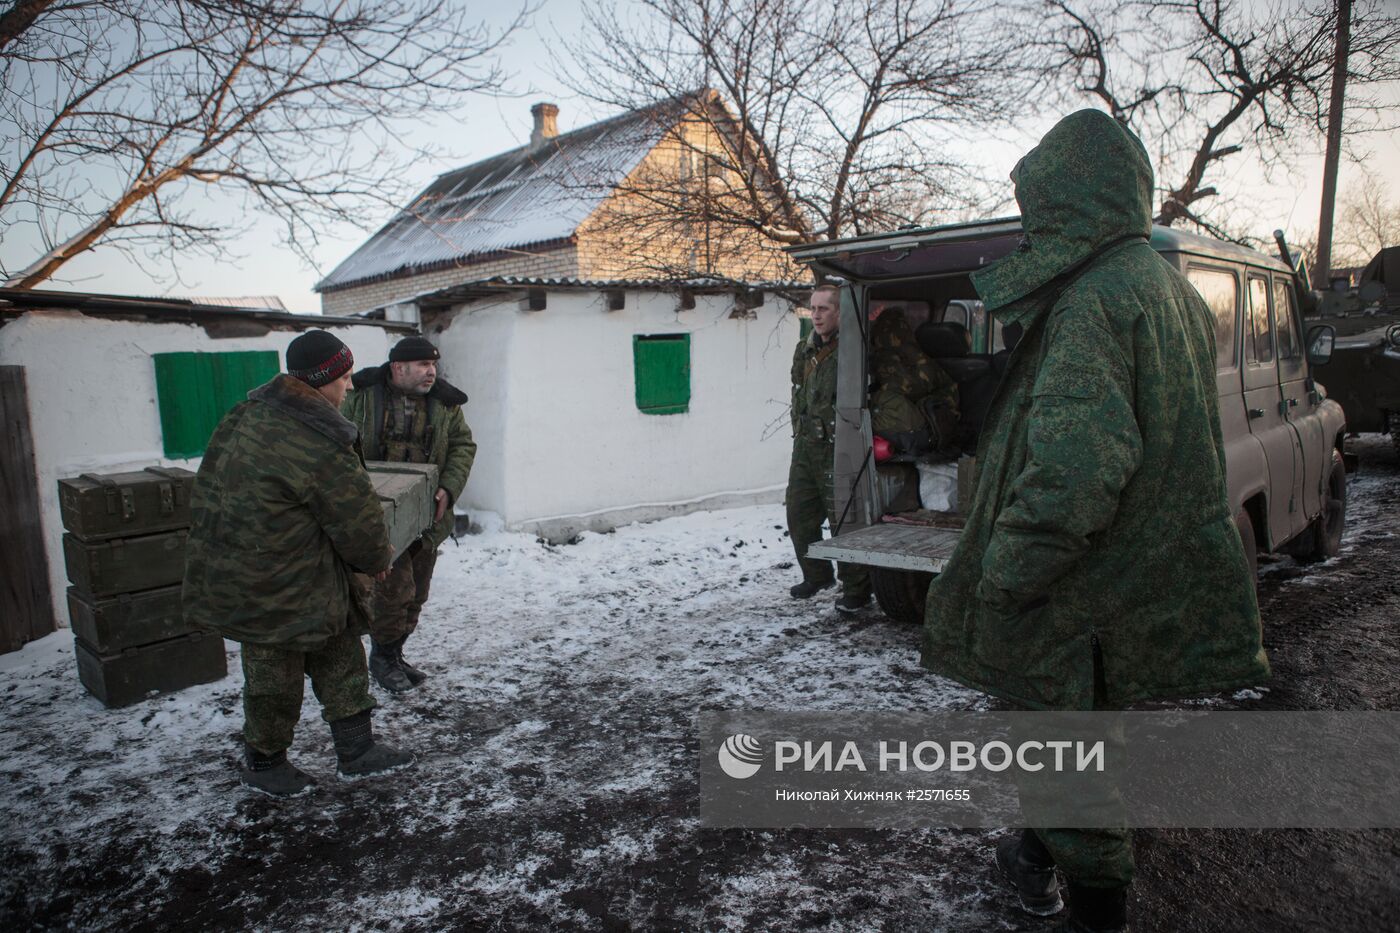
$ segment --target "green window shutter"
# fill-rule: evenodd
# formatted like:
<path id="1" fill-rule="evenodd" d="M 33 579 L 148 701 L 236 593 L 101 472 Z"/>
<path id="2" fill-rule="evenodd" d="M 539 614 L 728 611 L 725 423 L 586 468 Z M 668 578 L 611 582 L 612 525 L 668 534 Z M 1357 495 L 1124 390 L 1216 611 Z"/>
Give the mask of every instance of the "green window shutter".
<path id="1" fill-rule="evenodd" d="M 201 456 L 214 430 L 225 413 L 244 398 L 250 390 L 268 381 L 281 370 L 277 351 L 246 351 L 209 353 L 191 352 L 153 354 L 165 457 L 179 459 Z"/>
<path id="2" fill-rule="evenodd" d="M 804 316 L 799 317 L 800 327 L 800 339 L 805 340 L 812 334 L 813 326 L 810 317 Z"/>
<path id="3" fill-rule="evenodd" d="M 636 404 L 639 410 L 647 414 L 661 415 L 687 412 L 690 398 L 690 334 L 670 334 L 666 335 L 634 335 L 634 371 Z"/>

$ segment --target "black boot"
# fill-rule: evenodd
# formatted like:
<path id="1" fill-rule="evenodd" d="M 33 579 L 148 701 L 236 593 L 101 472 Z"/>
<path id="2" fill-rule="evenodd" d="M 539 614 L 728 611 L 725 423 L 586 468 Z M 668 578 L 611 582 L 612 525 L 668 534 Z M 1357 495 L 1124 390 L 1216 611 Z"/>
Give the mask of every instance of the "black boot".
<path id="1" fill-rule="evenodd" d="M 1015 886 L 1024 911 L 1037 916 L 1050 916 L 1062 910 L 1063 904 L 1056 875 L 1054 859 L 1039 838 L 1032 830 L 1026 829 L 1017 837 L 1007 837 L 997 844 L 996 861 L 1004 876 Z"/>
<path id="2" fill-rule="evenodd" d="M 1106 888 L 1085 886 L 1069 882 L 1070 916 L 1065 922 L 1055 928 L 1055 933 L 1127 933 L 1126 911 L 1127 887 Z"/>
<path id="3" fill-rule="evenodd" d="M 870 604 L 872 598 L 870 593 L 859 594 L 847 592 L 837 599 L 835 603 L 836 610 L 844 614 L 855 614 Z"/>
<path id="4" fill-rule="evenodd" d="M 245 763 L 240 772 L 240 781 L 249 788 L 272 796 L 285 797 L 297 796 L 310 790 L 315 782 L 306 774 L 288 762 L 284 751 L 271 755 L 266 755 L 245 744 Z"/>
<path id="5" fill-rule="evenodd" d="M 403 648 L 409 636 L 406 635 L 399 639 L 395 646 L 398 666 L 408 678 L 412 686 L 416 687 L 426 680 L 428 675 L 422 671 L 409 664 L 403 655 Z"/>
<path id="6" fill-rule="evenodd" d="M 806 599 L 810 598 L 820 591 L 834 585 L 835 580 L 817 581 L 805 581 L 790 588 L 790 597 L 797 599 Z"/>
<path id="7" fill-rule="evenodd" d="M 414 759 L 413 755 L 374 741 L 370 710 L 361 713 L 335 721 L 330 724 L 341 777 L 351 778 L 376 774 L 396 769 L 412 763 Z"/>
<path id="8" fill-rule="evenodd" d="M 385 643 L 381 643 L 371 638 L 371 651 L 368 664 L 370 674 L 381 687 L 392 693 L 402 693 L 412 689 L 415 685 L 409 676 L 399 665 L 399 650 L 402 640 Z"/>

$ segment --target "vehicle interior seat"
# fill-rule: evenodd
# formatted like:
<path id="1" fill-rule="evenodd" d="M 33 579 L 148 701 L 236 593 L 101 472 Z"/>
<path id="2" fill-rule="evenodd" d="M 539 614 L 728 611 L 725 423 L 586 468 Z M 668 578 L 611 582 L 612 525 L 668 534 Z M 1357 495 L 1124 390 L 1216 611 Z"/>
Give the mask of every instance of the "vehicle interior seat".
<path id="1" fill-rule="evenodd" d="M 967 329 L 959 322 L 928 322 L 917 328 L 915 335 L 920 347 L 942 367 L 957 382 L 959 402 L 959 423 L 962 429 L 961 443 L 965 451 L 975 448 L 976 436 L 981 427 L 1000 377 L 1000 370 L 994 366 L 995 356 L 971 355 L 968 351 L 971 344 Z"/>

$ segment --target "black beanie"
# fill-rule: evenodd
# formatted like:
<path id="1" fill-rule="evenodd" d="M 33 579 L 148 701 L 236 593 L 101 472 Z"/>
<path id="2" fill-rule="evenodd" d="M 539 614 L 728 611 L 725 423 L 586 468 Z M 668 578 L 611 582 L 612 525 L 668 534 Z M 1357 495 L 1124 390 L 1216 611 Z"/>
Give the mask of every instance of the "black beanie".
<path id="1" fill-rule="evenodd" d="M 389 356 L 389 362 L 403 362 L 440 359 L 440 353 L 437 347 L 425 338 L 418 336 L 411 336 L 401 339 L 391 350 Z"/>
<path id="2" fill-rule="evenodd" d="M 289 345 L 286 352 L 288 374 L 313 387 L 322 387 L 338 379 L 354 366 L 353 354 L 343 342 L 328 332 L 321 330 L 311 330 L 295 338 Z"/>

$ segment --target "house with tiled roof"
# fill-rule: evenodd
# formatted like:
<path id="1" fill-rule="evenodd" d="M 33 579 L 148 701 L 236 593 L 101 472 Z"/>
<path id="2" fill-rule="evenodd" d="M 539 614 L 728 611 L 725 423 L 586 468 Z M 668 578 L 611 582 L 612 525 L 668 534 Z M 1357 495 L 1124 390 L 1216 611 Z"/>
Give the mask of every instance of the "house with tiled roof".
<path id="1" fill-rule="evenodd" d="M 681 191 L 689 183 L 715 188 L 717 179 L 700 177 L 723 159 L 706 159 L 707 152 L 744 145 L 731 114 L 714 91 L 673 98 L 562 134 L 557 133 L 558 106 L 539 102 L 532 107 L 533 129 L 528 144 L 439 176 L 395 216 L 316 285 L 326 314 L 365 313 L 462 283 L 500 276 L 565 278 L 591 280 L 716 277 L 737 281 L 763 281 L 795 278 L 799 273 L 781 251 L 781 243 L 748 226 L 658 216 L 657 199 L 643 191 Z"/>

